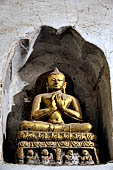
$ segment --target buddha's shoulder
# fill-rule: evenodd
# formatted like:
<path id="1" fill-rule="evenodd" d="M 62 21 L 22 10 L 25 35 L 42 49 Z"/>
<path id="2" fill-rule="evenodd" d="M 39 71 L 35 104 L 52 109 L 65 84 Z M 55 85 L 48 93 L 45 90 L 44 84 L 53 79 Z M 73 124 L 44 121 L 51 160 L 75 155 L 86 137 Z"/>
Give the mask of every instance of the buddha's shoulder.
<path id="1" fill-rule="evenodd" d="M 35 99 L 38 98 L 47 97 L 52 95 L 52 93 L 43 93 L 38 95 L 37 96 L 36 94 Z"/>
<path id="2" fill-rule="evenodd" d="M 67 94 L 63 94 L 65 97 L 70 98 L 74 100 L 79 100 L 77 98 L 71 95 Z"/>
<path id="3" fill-rule="evenodd" d="M 37 96 L 36 94 L 35 99 L 44 98 L 49 98 L 54 94 L 56 94 L 54 93 L 43 93 L 38 95 Z M 56 95 L 60 94 L 61 95 L 65 98 L 68 98 L 76 100 L 78 99 L 73 96 L 68 94 L 62 93 L 56 93 L 57 94 Z"/>

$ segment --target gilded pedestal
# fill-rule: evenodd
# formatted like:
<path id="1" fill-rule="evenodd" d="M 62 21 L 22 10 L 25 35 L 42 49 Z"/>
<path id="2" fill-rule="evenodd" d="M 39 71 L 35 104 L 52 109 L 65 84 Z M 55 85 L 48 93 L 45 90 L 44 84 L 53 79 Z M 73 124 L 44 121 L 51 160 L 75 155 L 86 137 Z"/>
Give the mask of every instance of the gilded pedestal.
<path id="1" fill-rule="evenodd" d="M 56 165 L 60 164 L 61 165 L 76 165 L 97 164 L 99 163 L 98 156 L 98 146 L 96 142 L 97 140 L 96 136 L 92 133 L 80 133 L 60 132 L 47 132 L 27 131 L 19 131 L 17 137 L 17 163 L 24 164 L 41 164 Z M 28 158 L 28 151 L 32 151 L 31 157 L 29 156 Z M 86 154 L 85 150 L 86 151 L 88 152 Z"/>

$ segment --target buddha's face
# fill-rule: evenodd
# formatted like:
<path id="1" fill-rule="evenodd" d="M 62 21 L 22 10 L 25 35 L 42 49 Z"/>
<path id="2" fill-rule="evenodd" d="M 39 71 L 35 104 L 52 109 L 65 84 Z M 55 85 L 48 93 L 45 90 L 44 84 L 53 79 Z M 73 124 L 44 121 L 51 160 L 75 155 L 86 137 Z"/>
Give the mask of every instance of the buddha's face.
<path id="1" fill-rule="evenodd" d="M 63 74 L 51 74 L 48 78 L 48 83 L 49 89 L 54 90 L 61 90 L 63 87 L 65 82 L 65 78 Z"/>

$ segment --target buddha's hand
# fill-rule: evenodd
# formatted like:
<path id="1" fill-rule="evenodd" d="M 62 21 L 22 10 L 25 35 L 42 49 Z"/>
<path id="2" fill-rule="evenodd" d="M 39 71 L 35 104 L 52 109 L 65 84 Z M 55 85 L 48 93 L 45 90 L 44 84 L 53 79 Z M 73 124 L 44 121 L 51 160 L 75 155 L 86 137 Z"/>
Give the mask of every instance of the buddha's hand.
<path id="1" fill-rule="evenodd" d="M 55 99 L 56 101 L 57 108 L 60 110 L 63 110 L 63 112 L 66 108 L 65 103 L 66 105 L 65 100 L 62 95 L 56 95 Z"/>
<path id="2" fill-rule="evenodd" d="M 56 98 L 56 94 L 53 94 L 51 97 L 52 104 L 51 102 L 52 106 L 52 110 L 57 110 L 57 107 L 55 99 Z"/>

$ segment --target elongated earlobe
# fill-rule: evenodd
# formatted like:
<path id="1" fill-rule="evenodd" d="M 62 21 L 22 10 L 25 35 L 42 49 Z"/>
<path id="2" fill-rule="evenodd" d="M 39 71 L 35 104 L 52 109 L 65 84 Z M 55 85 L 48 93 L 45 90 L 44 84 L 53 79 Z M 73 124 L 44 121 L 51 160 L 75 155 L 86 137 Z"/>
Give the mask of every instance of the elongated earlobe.
<path id="1" fill-rule="evenodd" d="M 66 81 L 63 86 L 62 91 L 64 93 L 66 93 L 66 89 L 67 83 Z"/>
<path id="2" fill-rule="evenodd" d="M 49 86 L 47 82 L 46 84 L 46 88 L 47 94 L 49 91 Z"/>

